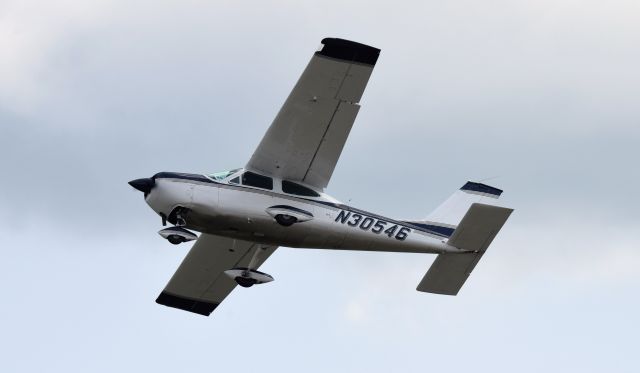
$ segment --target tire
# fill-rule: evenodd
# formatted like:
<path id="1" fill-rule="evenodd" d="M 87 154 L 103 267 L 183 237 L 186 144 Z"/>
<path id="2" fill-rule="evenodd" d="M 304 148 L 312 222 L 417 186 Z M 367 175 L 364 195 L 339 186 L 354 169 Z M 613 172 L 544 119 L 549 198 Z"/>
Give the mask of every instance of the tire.
<path id="1" fill-rule="evenodd" d="M 255 279 L 240 277 L 236 277 L 235 280 L 237 284 L 245 288 L 248 288 L 252 286 L 257 283 Z"/>
<path id="2" fill-rule="evenodd" d="M 184 242 L 184 238 L 178 235 L 169 235 L 167 239 L 169 242 L 175 245 L 177 245 L 183 242 Z"/>
<path id="3" fill-rule="evenodd" d="M 289 215 L 281 214 L 279 214 L 275 216 L 275 218 L 276 222 L 283 226 L 287 227 L 292 225 L 294 224 L 298 221 L 297 218 Z"/>

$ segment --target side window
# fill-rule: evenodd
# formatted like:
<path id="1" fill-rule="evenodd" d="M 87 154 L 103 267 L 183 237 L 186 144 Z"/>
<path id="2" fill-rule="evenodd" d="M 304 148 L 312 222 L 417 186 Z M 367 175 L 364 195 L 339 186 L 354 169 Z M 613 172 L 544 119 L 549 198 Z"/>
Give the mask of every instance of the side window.
<path id="1" fill-rule="evenodd" d="M 236 177 L 232 179 L 229 182 L 229 183 L 234 184 L 240 184 L 240 178 L 238 177 Z"/>
<path id="2" fill-rule="evenodd" d="M 265 176 L 259 175 L 252 172 L 246 171 L 242 176 L 242 184 L 244 185 L 256 187 L 264 189 L 273 190 L 273 182 L 272 178 Z"/>
<path id="3" fill-rule="evenodd" d="M 311 189 L 293 182 L 282 180 L 282 188 L 283 192 L 290 194 L 302 196 L 320 197 L 318 193 Z"/>

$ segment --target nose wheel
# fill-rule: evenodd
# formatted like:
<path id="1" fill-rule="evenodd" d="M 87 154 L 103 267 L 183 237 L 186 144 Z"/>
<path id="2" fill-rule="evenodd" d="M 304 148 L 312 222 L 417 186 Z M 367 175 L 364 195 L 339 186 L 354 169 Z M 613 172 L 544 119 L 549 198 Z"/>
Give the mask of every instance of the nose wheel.
<path id="1" fill-rule="evenodd" d="M 166 239 L 171 243 L 175 245 L 185 242 L 191 241 L 197 239 L 197 235 L 186 229 L 178 226 L 172 227 L 163 229 L 158 232 L 162 237 Z"/>
<path id="2" fill-rule="evenodd" d="M 167 239 L 170 243 L 176 245 L 185 242 L 185 239 L 182 237 L 178 235 L 170 235 Z"/>

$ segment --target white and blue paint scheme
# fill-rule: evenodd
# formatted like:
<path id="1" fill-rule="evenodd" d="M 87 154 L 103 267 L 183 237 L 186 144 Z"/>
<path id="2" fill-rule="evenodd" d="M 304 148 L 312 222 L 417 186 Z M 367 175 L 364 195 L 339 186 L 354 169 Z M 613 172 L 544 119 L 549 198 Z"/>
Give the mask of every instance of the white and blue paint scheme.
<path id="1" fill-rule="evenodd" d="M 360 107 L 359 102 L 378 57 L 380 49 L 341 39 L 324 39 L 247 165 L 243 168 L 212 174 L 196 174 L 161 172 L 150 178 L 133 180 L 129 184 L 144 193 L 145 202 L 171 227 L 162 229 L 159 234 L 174 244 L 196 240 L 188 255 L 158 298 L 157 303 L 208 316 L 238 284 L 245 287 L 272 281 L 273 277 L 257 270 L 277 247 L 424 253 L 439 254 L 436 260 L 418 286 L 419 291 L 455 295 L 513 210 L 494 206 L 502 190 L 480 183 L 468 182 L 425 219 L 411 221 L 394 219 L 347 206 L 324 192 Z"/>

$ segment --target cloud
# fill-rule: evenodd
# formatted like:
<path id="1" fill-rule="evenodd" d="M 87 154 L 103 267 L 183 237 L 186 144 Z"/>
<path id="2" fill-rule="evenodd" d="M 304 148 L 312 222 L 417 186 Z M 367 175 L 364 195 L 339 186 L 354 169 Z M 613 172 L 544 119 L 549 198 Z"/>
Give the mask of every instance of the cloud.
<path id="1" fill-rule="evenodd" d="M 2 19 L 0 23 L 0 48 L 3 52 L 3 57 L 0 61 L 0 109 L 7 111 L 29 116 L 59 95 L 64 95 L 66 90 L 61 92 L 55 89 L 68 88 L 54 73 L 60 60 L 60 55 L 78 35 L 100 25 L 102 16 L 106 12 L 108 1 L 84 1 L 64 0 L 53 3 L 33 0 L 17 1 L 11 0 L 3 3 L 0 12 Z"/>
<path id="2" fill-rule="evenodd" d="M 640 53 L 638 1 L 491 1 L 376 3 L 362 1 L 313 3 L 286 1 L 237 2 L 53 1 L 4 1 L 0 7 L 0 165 L 4 176 L 0 196 L 0 235 L 4 237 L 2 281 L 8 304 L 2 311 L 10 360 L 17 370 L 68 369 L 73 364 L 111 371 L 118 369 L 169 370 L 210 367 L 212 355 L 218 369 L 232 369 L 245 358 L 247 342 L 261 341 L 251 355 L 266 371 L 413 370 L 428 358 L 430 370 L 486 370 L 609 370 L 611 360 L 633 369 L 634 326 L 640 304 L 633 296 L 638 286 L 637 191 L 638 98 Z M 414 290 L 435 256 L 424 255 L 280 249 L 262 268 L 276 277 L 275 283 L 236 292 L 208 320 L 158 306 L 152 301 L 183 258 L 189 246 L 172 247 L 159 238 L 160 220 L 125 182 L 161 171 L 207 172 L 244 165 L 323 36 L 347 37 L 382 48 L 382 54 L 362 101 L 362 107 L 328 192 L 356 206 L 389 216 L 416 217 L 424 216 L 467 180 L 499 176 L 489 182 L 505 190 L 503 204 L 517 209 L 457 298 L 418 293 Z"/>
<path id="3" fill-rule="evenodd" d="M 541 217 L 540 221 L 531 221 L 531 216 L 525 221 L 509 226 L 499 239 L 501 249 L 500 253 L 492 253 L 488 272 L 499 271 L 504 273 L 495 277 L 494 285 L 509 291 L 514 291 L 519 287 L 539 279 L 542 284 L 575 290 L 600 289 L 615 287 L 630 288 L 640 283 L 640 273 L 637 269 L 640 264 L 640 252 L 636 248 L 640 246 L 640 241 L 634 233 L 640 224 L 637 220 L 609 220 L 605 218 L 589 218 L 590 213 L 576 211 L 572 214 Z M 510 281 L 501 281 L 506 277 Z"/>
<path id="4" fill-rule="evenodd" d="M 345 312 L 345 316 L 349 321 L 356 322 L 361 322 L 366 316 L 365 310 L 359 301 L 355 300 L 350 300 L 347 305 Z"/>

